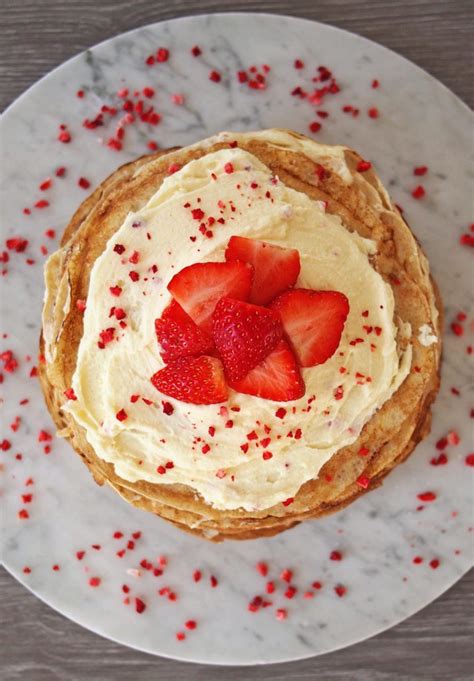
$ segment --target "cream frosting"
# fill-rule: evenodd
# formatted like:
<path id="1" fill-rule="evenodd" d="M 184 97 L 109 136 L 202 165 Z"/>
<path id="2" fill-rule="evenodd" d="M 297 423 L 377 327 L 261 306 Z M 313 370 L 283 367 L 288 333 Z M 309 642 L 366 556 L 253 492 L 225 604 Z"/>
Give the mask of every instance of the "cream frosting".
<path id="1" fill-rule="evenodd" d="M 77 399 L 63 406 L 85 430 L 87 438 L 98 456 L 114 465 L 117 475 L 131 482 L 142 480 L 161 484 L 181 483 L 196 489 L 208 503 L 219 509 L 262 510 L 294 497 L 304 482 L 316 478 L 321 467 L 337 450 L 356 441 L 364 425 L 401 384 L 411 369 L 411 344 L 403 353 L 397 344 L 393 292 L 371 265 L 370 258 L 376 251 L 376 243 L 347 230 L 337 216 L 326 213 L 324 204 L 286 186 L 255 156 L 236 147 L 208 153 L 167 178 L 142 210 L 128 216 L 93 266 L 73 386 Z M 222 261 L 229 238 L 236 234 L 298 249 L 302 262 L 297 287 L 341 291 L 349 298 L 350 310 L 338 352 L 323 365 L 302 370 L 306 391 L 304 398 L 283 404 L 231 391 L 226 405 L 189 405 L 158 393 L 149 378 L 163 366 L 153 324 L 171 299 L 166 286 L 175 273 L 195 262 Z M 323 147 L 305 140 L 302 150 L 308 156 L 328 164 L 345 179 L 351 178 L 340 147 Z M 272 131 L 267 140 L 276 146 L 300 146 L 304 143 L 285 132 Z M 98 347 L 99 333 L 109 327 L 115 327 L 115 338 L 102 349 Z M 126 311 L 126 329 L 108 314 L 113 305 Z M 204 237 L 198 229 L 202 221 L 213 233 L 212 238 Z M 115 298 L 108 289 L 120 285 L 122 294 Z M 201 221 L 192 217 L 194 208 L 205 212 Z M 115 416 L 123 408 L 128 417 L 120 422 Z M 138 264 L 128 260 L 135 251 L 139 254 Z M 132 281 L 128 272 L 138 272 L 139 281 Z M 120 254 L 113 250 L 118 243 L 126 249 Z M 286 412 L 282 419 L 275 414 L 281 406 Z M 270 451 L 273 457 L 264 461 L 262 452 Z M 224 170 L 230 162 L 234 172 Z M 217 220 L 209 227 L 209 216 Z M 131 403 L 131 395 L 140 397 Z"/>
<path id="2" fill-rule="evenodd" d="M 434 332 L 432 326 L 428 324 L 424 324 L 419 327 L 418 341 L 425 347 L 427 347 L 438 342 L 438 338 Z"/>

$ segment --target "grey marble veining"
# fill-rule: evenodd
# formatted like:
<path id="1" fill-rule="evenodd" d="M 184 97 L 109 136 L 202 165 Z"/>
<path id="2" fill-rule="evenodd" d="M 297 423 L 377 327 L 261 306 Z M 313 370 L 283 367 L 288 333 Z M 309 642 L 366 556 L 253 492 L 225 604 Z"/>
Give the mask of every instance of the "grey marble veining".
<path id="1" fill-rule="evenodd" d="M 469 417 L 472 395 L 465 346 L 472 341 L 472 332 L 460 339 L 446 333 L 442 391 L 434 409 L 433 432 L 406 464 L 398 468 L 381 488 L 334 517 L 304 525 L 273 539 L 215 546 L 187 536 L 123 503 L 114 492 L 96 487 L 85 468 L 65 443 L 56 440 L 48 457 L 36 437 L 40 428 L 53 429 L 25 355 L 36 356 L 42 288 L 39 248 L 46 228 L 61 230 L 86 193 L 76 185 L 80 175 L 96 184 L 119 164 L 146 152 L 146 141 L 153 138 L 162 146 L 187 144 L 220 130 L 287 127 L 306 132 L 315 115 L 307 103 L 288 96 L 291 89 L 305 79 L 291 65 L 296 57 L 306 62 L 306 71 L 322 64 L 334 71 L 343 91 L 322 105 L 330 114 L 317 138 L 324 142 L 349 144 L 373 161 L 427 252 L 444 298 L 448 323 L 460 309 L 472 316 L 470 255 L 457 241 L 472 219 L 468 198 L 472 184 L 472 116 L 463 104 L 437 82 L 405 60 L 358 37 L 322 25 L 279 17 L 230 15 L 184 19 L 148 27 L 106 42 L 62 66 L 17 101 L 3 117 L 3 174 L 0 198 L 6 236 L 25 235 L 31 243 L 26 255 L 12 255 L 2 287 L 2 325 L 11 338 L 3 340 L 0 350 L 12 348 L 21 360 L 20 370 L 1 385 L 5 399 L 2 435 L 12 441 L 12 449 L 2 453 L 3 538 L 2 555 L 5 566 L 42 599 L 86 627 L 131 646 L 164 655 L 203 662 L 248 664 L 296 659 L 345 646 L 381 631 L 423 607 L 462 575 L 471 563 L 472 470 L 464 466 L 464 458 L 472 449 Z M 102 128 L 93 133 L 82 128 L 82 118 L 93 115 L 100 102 L 111 104 L 115 91 L 122 87 L 153 86 L 157 92 L 153 102 L 164 118 L 157 128 L 130 130 L 123 152 L 115 153 L 98 143 Z M 288 608 L 288 620 L 277 622 L 273 607 L 254 614 L 247 611 L 247 604 L 265 585 L 254 566 L 258 560 L 267 560 L 274 578 L 285 566 L 295 570 L 295 584 L 304 590 L 316 579 L 324 584 L 313 599 L 273 597 L 275 606 Z M 271 65 L 268 90 L 255 93 L 235 82 L 235 70 L 264 62 Z M 47 192 L 51 207 L 23 217 L 22 208 L 43 197 L 37 185 L 64 164 L 68 175 Z M 168 555 L 169 567 L 162 578 L 131 576 L 126 570 L 160 554 Z M 448 448 L 449 465 L 430 467 L 437 439 L 453 428 L 460 432 L 461 444 Z M 135 550 L 119 560 L 114 553 L 126 542 L 110 538 L 115 530 L 143 532 Z M 140 617 L 122 603 L 121 584 L 126 583 L 147 602 L 147 609 Z M 168 63 L 145 69 L 143 59 L 161 45 L 171 49 Z M 180 643 L 174 635 L 190 617 L 198 620 L 199 627 Z M 29 520 L 18 520 L 22 494 L 33 491 Z M 56 142 L 59 123 L 66 123 L 74 136 L 70 146 Z M 418 492 L 435 490 L 438 499 L 418 512 Z M 165 584 L 177 590 L 180 599 L 174 604 L 155 594 Z M 345 103 L 361 108 L 358 120 L 340 112 Z M 415 201 L 409 192 L 420 183 L 428 192 L 422 201 Z M 221 71 L 224 79 L 218 85 L 208 80 L 209 69 Z M 179 108 L 169 100 L 172 93 L 185 94 L 185 104 Z M 17 434 L 7 427 L 18 414 L 24 421 Z M 426 177 L 413 177 L 413 166 L 428 165 Z M 346 585 L 348 594 L 339 599 L 332 589 L 338 583 Z M 369 106 L 377 106 L 381 116 L 374 121 L 365 115 Z M 203 581 L 195 585 L 191 572 L 197 567 L 203 570 Z M 88 584 L 89 576 L 101 576 L 101 586 L 93 590 Z M 196 42 L 204 51 L 196 60 L 188 52 Z M 328 560 L 332 549 L 342 550 L 342 562 Z M 211 590 L 208 575 L 216 574 L 220 586 Z M 423 565 L 412 565 L 414 555 L 424 556 Z M 436 571 L 428 566 L 433 557 L 441 561 Z M 76 560 L 75 551 L 87 550 L 82 562 Z M 29 268 L 24 258 L 31 255 L 38 262 Z M 370 88 L 373 77 L 381 81 L 378 91 Z M 80 87 L 87 93 L 82 101 L 74 95 Z M 31 397 L 27 407 L 17 406 L 23 397 Z M 26 564 L 33 570 L 28 576 L 21 571 Z M 451 387 L 459 388 L 461 396 L 452 396 Z M 23 485 L 30 475 L 35 485 Z"/>

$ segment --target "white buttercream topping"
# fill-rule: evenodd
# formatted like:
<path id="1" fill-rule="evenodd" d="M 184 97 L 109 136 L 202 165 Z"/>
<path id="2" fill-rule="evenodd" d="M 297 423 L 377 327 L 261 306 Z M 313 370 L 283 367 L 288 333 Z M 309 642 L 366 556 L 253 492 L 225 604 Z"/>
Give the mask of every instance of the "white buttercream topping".
<path id="1" fill-rule="evenodd" d="M 114 465 L 117 474 L 128 481 L 144 480 L 157 483 L 181 483 L 196 489 L 206 501 L 220 509 L 264 509 L 294 496 L 304 482 L 316 478 L 323 464 L 338 450 L 356 440 L 363 426 L 400 385 L 410 370 L 411 346 L 403 353 L 397 348 L 393 293 L 369 261 L 377 245 L 345 229 L 338 217 L 324 212 L 324 205 L 284 185 L 254 156 L 236 147 L 206 154 L 167 178 L 142 211 L 128 216 L 93 266 L 73 386 L 77 399 L 64 406 L 85 429 L 88 440 L 98 456 Z M 338 352 L 323 365 L 302 370 L 307 392 L 300 400 L 282 404 L 231 391 L 228 404 L 204 406 L 186 404 L 158 393 L 149 378 L 163 366 L 153 324 L 171 300 L 166 286 L 175 273 L 195 262 L 222 261 L 229 238 L 236 234 L 298 249 L 302 265 L 297 287 L 341 291 L 349 298 L 350 310 Z M 208 227 L 214 234 L 210 239 L 199 232 L 200 221 L 193 218 L 192 210 L 198 208 L 204 212 L 206 225 L 210 216 L 225 221 Z M 337 147 L 323 147 L 319 158 L 330 159 L 344 176 L 344 158 Z M 97 342 L 101 331 L 115 326 L 115 339 L 100 350 Z M 127 327 L 122 329 L 109 312 L 112 305 L 125 309 Z M 108 289 L 114 285 L 123 288 L 120 297 L 114 297 Z M 172 404 L 173 414 L 163 413 L 162 401 Z M 123 408 L 129 417 L 119 422 L 115 415 Z M 140 260 L 134 265 L 127 261 L 135 250 Z M 157 469 L 170 462 L 174 465 L 161 475 Z M 113 250 L 118 243 L 127 249 L 121 255 Z M 287 411 L 283 419 L 275 415 L 280 406 Z M 131 281 L 129 271 L 138 272 L 140 280 Z M 262 451 L 270 451 L 273 457 L 264 461 Z M 228 174 L 223 168 L 231 162 L 234 172 Z M 313 157 L 318 157 L 319 145 L 314 144 Z M 205 445 L 211 446 L 207 454 L 201 452 Z M 141 396 L 133 404 L 131 395 Z M 247 454 L 240 446 L 249 444 Z M 293 138 L 284 139 L 289 147 Z M 247 437 L 255 431 L 257 439 Z"/>

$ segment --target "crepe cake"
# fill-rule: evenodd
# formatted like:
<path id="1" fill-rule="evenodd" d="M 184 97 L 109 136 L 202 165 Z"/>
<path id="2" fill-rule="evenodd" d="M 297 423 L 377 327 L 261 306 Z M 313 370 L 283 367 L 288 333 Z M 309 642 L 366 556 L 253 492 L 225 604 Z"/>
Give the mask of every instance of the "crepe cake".
<path id="1" fill-rule="evenodd" d="M 439 388 L 442 313 L 440 298 L 423 251 L 369 163 L 348 147 L 322 145 L 292 131 L 272 129 L 249 133 L 224 132 L 188 147 L 157 152 L 120 167 L 83 202 L 65 230 L 60 247 L 46 263 L 40 375 L 44 395 L 60 436 L 66 437 L 100 484 L 109 483 L 128 503 L 161 516 L 181 529 L 214 541 L 271 536 L 300 522 L 338 511 L 381 483 L 384 477 L 408 456 L 430 429 L 430 408 Z"/>

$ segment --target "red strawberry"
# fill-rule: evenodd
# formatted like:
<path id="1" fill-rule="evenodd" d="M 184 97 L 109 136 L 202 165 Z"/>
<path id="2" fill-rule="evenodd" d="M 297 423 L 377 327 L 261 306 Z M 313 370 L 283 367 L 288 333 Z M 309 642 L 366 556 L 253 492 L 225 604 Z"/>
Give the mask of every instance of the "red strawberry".
<path id="1" fill-rule="evenodd" d="M 226 374 L 231 380 L 238 380 L 242 378 L 268 356 L 276 346 L 283 333 L 283 329 L 278 313 L 263 307 L 253 305 L 230 298 L 222 298 L 216 306 L 213 316 L 213 334 L 214 342 L 224 365 Z"/>
<path id="2" fill-rule="evenodd" d="M 212 338 L 198 327 L 176 301 L 172 300 L 169 306 L 165 309 L 160 318 L 155 320 L 155 328 L 158 341 L 161 347 L 161 355 L 164 361 L 167 363 L 183 356 L 190 356 L 194 355 L 205 354 L 212 350 L 213 346 Z"/>
<path id="3" fill-rule="evenodd" d="M 307 367 L 325 363 L 335 352 L 339 344 L 346 319 L 349 312 L 349 302 L 344 294 L 334 291 L 317 291 L 306 289 L 295 289 L 284 293 L 271 303 L 271 308 L 280 313 L 284 329 L 293 347 L 302 367 Z"/>
<path id="4" fill-rule="evenodd" d="M 240 300 L 247 300 L 251 289 L 253 277 L 253 269 L 249 264 L 241 262 L 210 262 L 208 263 L 199 263 L 186 267 L 173 277 L 169 284 L 168 289 L 175 299 L 199 327 L 210 333 L 212 329 L 212 314 L 217 303 L 222 297 L 227 296 Z"/>
<path id="5" fill-rule="evenodd" d="M 305 392 L 305 385 L 300 373 L 295 356 L 286 342 L 282 340 L 271 354 L 260 364 L 248 373 L 243 379 L 236 381 L 229 381 L 229 385 L 236 391 L 280 402 L 295 400 L 301 398 Z"/>
<path id="6" fill-rule="evenodd" d="M 300 270 L 300 259 L 298 250 L 284 248 L 270 244 L 266 242 L 233 235 L 229 241 L 225 255 L 227 261 L 240 261 L 250 263 L 254 268 L 255 272 L 253 285 L 249 301 L 264 306 L 280 293 L 288 288 L 293 287 L 298 277 Z"/>
<path id="7" fill-rule="evenodd" d="M 187 403 L 200 404 L 214 404 L 227 400 L 228 395 L 227 386 L 225 381 L 222 363 L 216 358 L 204 355 L 197 357 L 182 357 L 170 363 L 152 376 L 151 381 L 157 390 L 166 395 Z"/>

